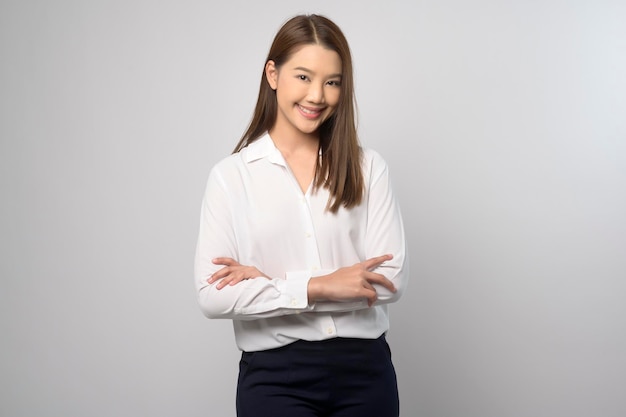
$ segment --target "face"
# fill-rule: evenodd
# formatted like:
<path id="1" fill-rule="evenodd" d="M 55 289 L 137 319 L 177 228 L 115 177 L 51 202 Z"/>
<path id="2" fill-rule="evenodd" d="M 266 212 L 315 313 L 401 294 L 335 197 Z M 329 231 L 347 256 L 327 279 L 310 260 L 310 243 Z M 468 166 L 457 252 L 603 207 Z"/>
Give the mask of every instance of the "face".
<path id="1" fill-rule="evenodd" d="M 320 126 L 333 114 L 339 101 L 341 86 L 342 63 L 340 56 L 336 52 L 317 45 L 304 45 L 291 55 L 290 59 L 278 68 L 272 60 L 266 64 L 266 76 L 270 87 L 276 91 L 278 109 L 276 122 L 272 130 L 273 135 L 293 138 L 298 137 L 316 135 Z"/>

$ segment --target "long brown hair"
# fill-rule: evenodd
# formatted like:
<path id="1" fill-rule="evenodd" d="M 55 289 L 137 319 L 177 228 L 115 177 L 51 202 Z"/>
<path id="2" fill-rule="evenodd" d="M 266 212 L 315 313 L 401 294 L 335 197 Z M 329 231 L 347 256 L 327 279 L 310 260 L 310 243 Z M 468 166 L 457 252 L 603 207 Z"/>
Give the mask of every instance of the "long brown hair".
<path id="1" fill-rule="evenodd" d="M 278 69 L 288 60 L 298 47 L 309 44 L 316 44 L 337 52 L 342 61 L 342 78 L 339 102 L 333 115 L 319 127 L 321 157 L 316 167 L 314 183 L 315 188 L 323 187 L 328 188 L 330 194 L 327 209 L 335 214 L 341 206 L 348 208 L 354 207 L 363 200 L 364 182 L 361 167 L 361 153 L 356 128 L 355 113 L 356 105 L 355 101 L 352 60 L 348 42 L 339 27 L 328 18 L 318 15 L 298 15 L 287 21 L 276 34 L 265 63 L 272 60 Z M 266 78 L 264 66 L 257 103 L 251 122 L 233 152 L 238 152 L 270 130 L 276 121 L 277 113 L 276 93 L 269 85 Z"/>

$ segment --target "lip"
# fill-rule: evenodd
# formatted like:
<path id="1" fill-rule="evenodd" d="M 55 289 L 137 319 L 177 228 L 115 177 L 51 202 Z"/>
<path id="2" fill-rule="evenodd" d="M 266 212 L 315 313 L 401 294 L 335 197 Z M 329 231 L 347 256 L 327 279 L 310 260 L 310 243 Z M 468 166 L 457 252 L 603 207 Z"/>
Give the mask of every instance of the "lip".
<path id="1" fill-rule="evenodd" d="M 311 120 L 319 118 L 322 114 L 325 109 L 324 107 L 320 108 L 303 106 L 299 104 L 295 105 L 297 106 L 298 110 L 302 116 L 306 118 Z"/>

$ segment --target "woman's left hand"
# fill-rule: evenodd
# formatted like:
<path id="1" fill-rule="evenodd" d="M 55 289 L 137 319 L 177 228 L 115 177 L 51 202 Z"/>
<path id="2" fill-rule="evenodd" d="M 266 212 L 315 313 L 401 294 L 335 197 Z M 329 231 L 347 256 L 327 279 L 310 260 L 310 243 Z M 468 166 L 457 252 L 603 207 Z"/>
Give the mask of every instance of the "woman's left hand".
<path id="1" fill-rule="evenodd" d="M 210 284 L 219 281 L 216 287 L 219 290 L 228 285 L 232 286 L 244 280 L 261 277 L 269 279 L 269 277 L 253 266 L 240 265 L 235 259 L 225 257 L 214 258 L 212 262 L 217 265 L 223 265 L 225 266 L 213 274 L 207 281 Z"/>

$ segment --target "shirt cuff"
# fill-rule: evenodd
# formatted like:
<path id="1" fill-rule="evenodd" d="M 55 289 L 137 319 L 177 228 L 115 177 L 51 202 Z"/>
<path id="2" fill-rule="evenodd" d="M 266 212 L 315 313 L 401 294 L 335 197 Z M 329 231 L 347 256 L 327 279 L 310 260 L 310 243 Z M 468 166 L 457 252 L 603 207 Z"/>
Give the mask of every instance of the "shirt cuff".
<path id="1" fill-rule="evenodd" d="M 287 271 L 285 277 L 286 275 L 286 280 L 279 281 L 280 291 L 287 297 L 286 302 L 286 308 L 297 309 L 308 309 L 308 284 L 311 277 L 311 271 Z"/>

